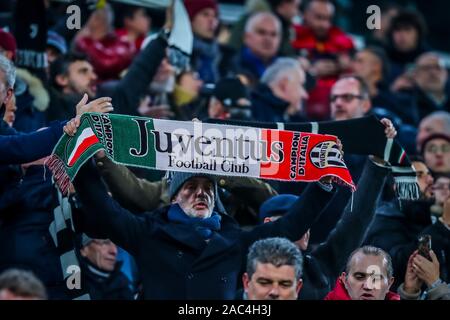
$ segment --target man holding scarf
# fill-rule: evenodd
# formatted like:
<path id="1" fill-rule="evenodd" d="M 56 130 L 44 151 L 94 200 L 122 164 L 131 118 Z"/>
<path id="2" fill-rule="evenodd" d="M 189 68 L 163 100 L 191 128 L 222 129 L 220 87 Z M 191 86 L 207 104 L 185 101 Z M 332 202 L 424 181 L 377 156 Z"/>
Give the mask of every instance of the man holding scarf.
<path id="1" fill-rule="evenodd" d="M 285 237 L 291 240 L 296 240 L 307 231 L 304 226 L 309 225 L 322 210 L 332 196 L 330 178 L 324 178 L 322 182 L 309 184 L 301 200 L 296 202 L 284 217 L 272 223 L 259 226 L 250 231 L 242 231 L 236 221 L 226 214 L 218 213 L 214 209 L 217 198 L 217 184 L 213 175 L 201 173 L 186 173 L 176 172 L 172 174 L 169 190 L 171 204 L 155 211 L 138 216 L 119 206 L 108 194 L 92 163 L 89 162 L 83 166 L 74 180 L 74 184 L 83 206 L 80 228 L 91 237 L 108 238 L 134 256 L 143 277 L 143 299 L 234 299 L 239 277 L 243 270 L 245 255 L 253 242 L 268 237 Z"/>

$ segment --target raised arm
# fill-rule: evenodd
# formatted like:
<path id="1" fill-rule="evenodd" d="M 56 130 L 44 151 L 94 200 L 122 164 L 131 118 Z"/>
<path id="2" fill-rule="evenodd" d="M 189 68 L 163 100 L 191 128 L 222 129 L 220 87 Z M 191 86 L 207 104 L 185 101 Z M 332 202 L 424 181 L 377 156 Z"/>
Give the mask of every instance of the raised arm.
<path id="1" fill-rule="evenodd" d="M 44 157 L 50 155 L 54 147 L 63 133 L 63 126 L 66 122 L 53 122 L 49 127 L 42 130 L 26 134 L 14 135 L 0 135 L 0 164 L 17 164 L 31 162 Z"/>
<path id="2" fill-rule="evenodd" d="M 137 217 L 127 210 L 123 208 L 109 196 L 98 172 L 91 161 L 88 161 L 80 170 L 74 181 L 74 185 L 78 196 L 82 204 L 81 216 L 83 231 L 90 236 L 94 238 L 108 238 L 121 247 L 128 251 L 132 254 L 136 254 L 139 248 L 139 241 L 143 234 L 145 224 L 144 219 Z"/>
<path id="3" fill-rule="evenodd" d="M 139 179 L 125 166 L 116 164 L 104 155 L 96 158 L 96 163 L 100 173 L 107 184 L 114 198 L 118 201 L 121 206 L 130 210 L 142 212 L 143 211 L 152 211 L 158 208 L 161 203 L 161 197 L 165 188 L 165 184 L 163 181 L 151 182 L 145 179 Z"/>
<path id="4" fill-rule="evenodd" d="M 113 96 L 114 107 L 117 113 L 134 115 L 136 114 L 140 99 L 146 91 L 158 69 L 161 62 L 166 55 L 165 51 L 167 46 L 167 42 L 159 36 L 148 44 L 134 60 L 124 78 L 121 79 Z"/>
<path id="5" fill-rule="evenodd" d="M 326 261 L 325 270 L 328 270 L 329 277 L 336 278 L 342 270 L 351 252 L 361 246 L 363 242 L 368 228 L 375 214 L 376 203 L 384 185 L 386 176 L 389 172 L 385 162 L 381 159 L 372 156 L 372 160 L 367 161 L 363 172 L 358 184 L 358 188 L 354 195 L 354 199 L 350 199 L 341 217 L 336 226 L 329 235 L 326 241 L 321 244 L 312 254 L 320 261 Z M 386 138 L 393 139 L 396 137 L 397 133 L 391 121 L 385 118 L 380 121 L 385 127 L 385 132 Z"/>
<path id="6" fill-rule="evenodd" d="M 274 189 L 267 183 L 262 180 L 250 177 L 241 176 L 243 177 L 222 177 L 219 181 L 219 186 L 225 189 L 232 194 L 238 199 L 244 203 L 250 206 L 258 213 L 260 207 L 262 203 L 279 193 Z"/>
<path id="7" fill-rule="evenodd" d="M 358 187 L 353 196 L 353 206 L 351 198 L 346 206 L 342 215 L 336 226 L 329 235 L 326 241 L 321 244 L 317 249 L 312 252 L 312 255 L 320 261 L 326 261 L 323 266 L 328 272 L 330 277 L 337 277 L 342 270 L 348 258 L 352 251 L 361 246 L 365 237 L 368 228 L 374 216 L 377 200 L 382 190 L 389 169 L 375 165 L 372 161 L 368 160 L 358 184 Z"/>

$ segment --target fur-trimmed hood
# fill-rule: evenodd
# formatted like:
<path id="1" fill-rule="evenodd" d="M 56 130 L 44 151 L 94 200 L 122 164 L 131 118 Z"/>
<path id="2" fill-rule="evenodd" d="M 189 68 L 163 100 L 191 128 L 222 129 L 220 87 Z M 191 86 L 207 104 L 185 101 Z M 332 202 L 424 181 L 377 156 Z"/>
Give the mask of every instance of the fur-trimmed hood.
<path id="1" fill-rule="evenodd" d="M 33 105 L 38 111 L 42 112 L 46 111 L 49 106 L 50 101 L 50 97 L 41 80 L 37 77 L 33 75 L 26 69 L 17 68 L 16 73 L 17 80 L 24 82 L 28 88 L 29 92 L 34 98 Z"/>

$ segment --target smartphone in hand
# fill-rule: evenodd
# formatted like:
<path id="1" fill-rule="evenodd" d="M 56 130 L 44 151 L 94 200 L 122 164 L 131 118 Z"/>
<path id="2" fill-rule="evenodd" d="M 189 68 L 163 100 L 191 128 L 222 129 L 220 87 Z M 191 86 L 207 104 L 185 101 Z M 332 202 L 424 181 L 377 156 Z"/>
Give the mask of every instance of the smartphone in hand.
<path id="1" fill-rule="evenodd" d="M 432 260 L 430 255 L 431 245 L 431 235 L 423 235 L 418 238 L 418 253 L 422 256 L 426 258 L 431 261 Z"/>

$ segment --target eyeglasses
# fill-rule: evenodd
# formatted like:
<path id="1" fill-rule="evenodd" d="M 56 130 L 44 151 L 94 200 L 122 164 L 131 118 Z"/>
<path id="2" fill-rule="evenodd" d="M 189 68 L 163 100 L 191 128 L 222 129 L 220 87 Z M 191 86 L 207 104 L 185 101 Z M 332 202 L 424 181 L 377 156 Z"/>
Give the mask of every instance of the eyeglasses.
<path id="1" fill-rule="evenodd" d="M 450 190 L 450 184 L 445 184 L 439 183 L 432 186 L 433 191 L 434 190 Z"/>
<path id="2" fill-rule="evenodd" d="M 429 145 L 425 148 L 425 152 L 431 153 L 434 154 L 438 153 L 439 151 L 442 153 L 446 153 L 450 152 L 450 144 L 443 144 L 445 145 L 441 145 L 440 147 L 436 145 Z"/>
<path id="3" fill-rule="evenodd" d="M 418 71 L 423 71 L 427 72 L 434 71 L 440 71 L 445 69 L 444 67 L 439 64 L 435 64 L 433 65 L 418 65 L 417 68 Z"/>
<path id="4" fill-rule="evenodd" d="M 364 99 L 365 97 L 361 95 L 349 94 L 341 94 L 339 95 L 330 95 L 330 101 L 334 103 L 335 102 L 336 102 L 338 98 L 342 98 L 343 101 L 347 103 L 349 103 L 353 101 L 355 99 Z"/>

